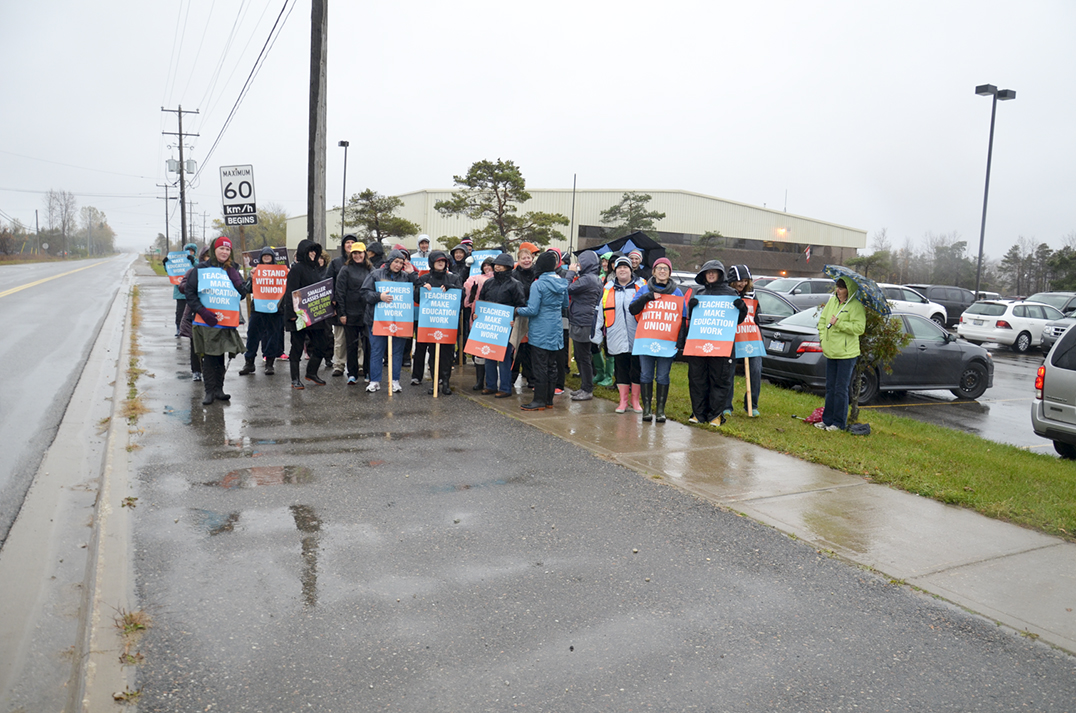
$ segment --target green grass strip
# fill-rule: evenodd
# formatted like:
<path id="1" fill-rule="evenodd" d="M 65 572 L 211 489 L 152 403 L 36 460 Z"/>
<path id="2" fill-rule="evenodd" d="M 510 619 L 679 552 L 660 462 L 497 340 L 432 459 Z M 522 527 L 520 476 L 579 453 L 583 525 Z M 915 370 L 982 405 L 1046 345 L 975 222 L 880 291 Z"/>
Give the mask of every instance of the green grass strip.
<path id="1" fill-rule="evenodd" d="M 903 490 L 1071 540 L 1076 538 L 1076 463 L 989 441 L 974 435 L 878 411 L 860 410 L 860 421 L 871 424 L 872 434 L 864 437 L 842 432 L 823 432 L 790 416 L 806 417 L 823 404 L 823 397 L 762 383 L 759 418 L 748 418 L 742 409 L 745 380 L 737 376 L 735 388 L 737 411 L 720 432 L 726 435 Z M 686 425 L 691 414 L 686 364 L 673 365 L 666 417 Z M 595 387 L 594 395 L 615 402 L 619 397 L 614 388 Z"/>

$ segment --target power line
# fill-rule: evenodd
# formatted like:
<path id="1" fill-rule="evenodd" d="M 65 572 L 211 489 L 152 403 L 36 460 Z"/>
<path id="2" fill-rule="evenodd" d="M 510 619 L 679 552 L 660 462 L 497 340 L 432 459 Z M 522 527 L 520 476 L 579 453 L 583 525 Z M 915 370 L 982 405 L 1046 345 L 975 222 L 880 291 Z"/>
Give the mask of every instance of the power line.
<path id="1" fill-rule="evenodd" d="M 198 178 L 205 167 L 235 115 L 238 108 L 249 89 L 254 78 L 263 64 L 268 50 L 275 42 L 274 31 L 279 37 L 278 25 L 282 31 L 283 27 L 281 20 L 290 1 L 294 9 L 294 0 L 285 0 L 280 12 L 277 17 L 248 77 L 240 91 L 239 95 L 211 148 L 202 161 L 202 165 L 196 173 L 194 179 Z M 288 11 L 288 17 L 292 14 Z M 288 18 L 284 18 L 285 23 Z"/>
<path id="2" fill-rule="evenodd" d="M 152 177 L 138 175 L 92 168 L 86 167 L 60 162 L 29 156 L 8 151 L 0 150 L 0 153 L 27 159 L 83 170 L 142 179 L 152 179 Z"/>

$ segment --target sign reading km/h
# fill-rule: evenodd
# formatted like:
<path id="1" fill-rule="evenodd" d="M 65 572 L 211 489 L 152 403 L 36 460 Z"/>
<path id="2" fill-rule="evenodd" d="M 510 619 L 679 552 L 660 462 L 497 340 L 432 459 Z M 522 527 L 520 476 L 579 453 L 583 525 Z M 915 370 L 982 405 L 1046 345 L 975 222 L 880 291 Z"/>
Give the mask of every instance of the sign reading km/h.
<path id="1" fill-rule="evenodd" d="M 226 225 L 233 226 L 241 226 L 258 225 L 252 165 L 220 166 L 220 173 L 222 192 L 222 200 Z"/>

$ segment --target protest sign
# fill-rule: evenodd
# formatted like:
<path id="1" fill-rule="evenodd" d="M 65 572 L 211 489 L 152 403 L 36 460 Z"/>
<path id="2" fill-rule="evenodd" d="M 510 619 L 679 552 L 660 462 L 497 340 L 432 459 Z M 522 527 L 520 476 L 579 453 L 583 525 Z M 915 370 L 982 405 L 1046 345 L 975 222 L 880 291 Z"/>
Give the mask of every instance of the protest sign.
<path id="1" fill-rule="evenodd" d="M 497 361 L 504 360 L 512 329 L 514 310 L 512 306 L 480 301 L 474 303 L 475 318 L 471 326 L 468 340 L 464 348 L 464 353 Z"/>
<path id="2" fill-rule="evenodd" d="M 179 285 L 186 272 L 193 267 L 189 259 L 189 254 L 185 251 L 172 251 L 167 254 L 165 267 L 170 283 L 174 285 Z"/>
<path id="3" fill-rule="evenodd" d="M 256 250 L 246 251 L 242 253 L 244 263 L 249 267 L 255 267 L 260 263 L 261 248 Z M 290 265 L 288 251 L 287 247 L 280 247 L 278 248 L 271 248 L 274 252 L 275 256 L 275 260 L 273 264 L 284 265 Z"/>
<path id="4" fill-rule="evenodd" d="M 683 310 L 683 297 L 668 295 L 660 295 L 655 299 L 650 301 L 640 314 L 636 330 L 632 353 L 634 355 L 660 357 L 673 357 L 677 354 L 676 343 L 681 325 Z"/>
<path id="5" fill-rule="evenodd" d="M 429 258 L 427 257 L 420 257 L 412 255 L 410 261 L 416 272 L 420 276 L 430 273 Z"/>
<path id="6" fill-rule="evenodd" d="M 735 343 L 735 358 L 758 357 L 763 355 L 765 351 L 764 344 L 760 330 L 755 319 L 758 307 L 757 299 L 744 299 L 748 309 L 747 318 L 736 328 Z"/>
<path id="7" fill-rule="evenodd" d="M 455 344 L 457 337 L 462 290 L 457 288 L 443 291 L 439 288 L 423 289 L 419 290 L 420 299 L 418 309 L 418 331 L 416 339 L 421 343 Z"/>
<path id="8" fill-rule="evenodd" d="M 497 248 L 493 250 L 476 250 L 471 253 L 473 260 L 470 266 L 469 276 L 472 276 L 481 274 L 481 266 L 483 261 L 488 257 L 495 257 L 503 252 Z"/>
<path id="9" fill-rule="evenodd" d="M 279 309 L 279 301 L 285 294 L 288 270 L 287 265 L 263 264 L 255 267 L 251 273 L 252 297 L 254 311 L 262 313 L 277 313 Z"/>
<path id="10" fill-rule="evenodd" d="M 411 337 L 414 330 L 414 319 L 413 284 L 409 281 L 379 281 L 374 283 L 377 292 L 390 294 L 393 299 L 392 303 L 381 301 L 376 303 L 374 313 L 374 323 L 372 327 L 372 334 L 379 336 L 394 336 L 404 338 Z"/>
<path id="11" fill-rule="evenodd" d="M 296 331 L 300 330 L 335 316 L 335 311 L 332 304 L 333 288 L 333 280 L 330 278 L 296 290 L 291 293 L 294 309 L 297 316 Z"/>
<path id="12" fill-rule="evenodd" d="M 218 328 L 233 327 L 239 327 L 239 315 L 240 295 L 233 285 L 227 273 L 221 268 L 198 268 L 198 286 L 199 300 L 204 307 L 214 313 Z M 194 323 L 203 326 L 208 326 L 197 313 L 194 318 Z"/>
<path id="13" fill-rule="evenodd" d="M 685 356 L 728 356 L 732 354 L 738 316 L 738 310 L 733 306 L 734 296 L 697 295 L 698 303 L 693 309 L 683 352 Z"/>

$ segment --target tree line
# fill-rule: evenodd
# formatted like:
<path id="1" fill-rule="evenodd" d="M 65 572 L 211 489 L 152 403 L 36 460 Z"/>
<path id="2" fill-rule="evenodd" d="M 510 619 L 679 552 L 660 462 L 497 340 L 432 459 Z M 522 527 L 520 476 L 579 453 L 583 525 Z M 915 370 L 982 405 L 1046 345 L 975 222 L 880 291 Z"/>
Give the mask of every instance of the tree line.
<path id="1" fill-rule="evenodd" d="M 953 285 L 974 290 L 977 254 L 969 252 L 969 244 L 955 232 L 939 234 L 927 232 L 918 247 L 907 237 L 900 249 L 895 249 L 884 228 L 872 236 L 870 253 L 846 260 L 847 265 L 880 282 L 892 282 L 900 284 L 931 283 Z M 980 289 L 1011 295 L 1028 295 L 1039 291 L 1076 289 L 1076 230 L 1062 238 L 1062 248 L 1055 250 L 1045 243 L 1036 244 L 1022 235 L 999 261 L 984 255 Z"/>
<path id="2" fill-rule="evenodd" d="M 115 252 L 115 234 L 103 212 L 92 206 L 79 207 L 75 195 L 66 191 L 49 190 L 43 199 L 45 226 L 39 230 L 26 225 L 16 218 L 9 223 L 0 222 L 0 255 L 45 253 L 55 256 L 84 256 L 107 255 Z"/>

